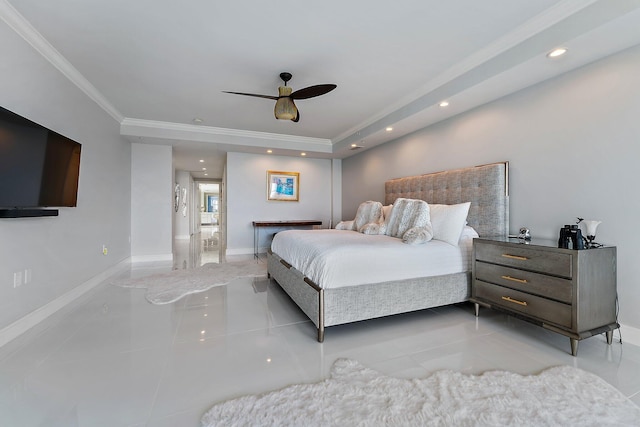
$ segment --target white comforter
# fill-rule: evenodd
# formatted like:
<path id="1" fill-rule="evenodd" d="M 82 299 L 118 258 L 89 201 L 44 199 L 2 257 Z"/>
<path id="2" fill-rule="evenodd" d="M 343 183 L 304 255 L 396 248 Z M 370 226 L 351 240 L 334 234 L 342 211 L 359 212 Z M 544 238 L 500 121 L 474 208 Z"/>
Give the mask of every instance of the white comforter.
<path id="1" fill-rule="evenodd" d="M 470 271 L 472 240 L 478 234 L 468 226 L 463 234 L 457 247 L 436 239 L 421 245 L 410 245 L 403 243 L 401 239 L 383 235 L 367 235 L 353 231 L 328 229 L 318 230 L 291 230 L 279 232 L 274 237 L 271 248 L 278 255 L 322 288 L 326 289 L 423 277 L 443 275 Z"/>

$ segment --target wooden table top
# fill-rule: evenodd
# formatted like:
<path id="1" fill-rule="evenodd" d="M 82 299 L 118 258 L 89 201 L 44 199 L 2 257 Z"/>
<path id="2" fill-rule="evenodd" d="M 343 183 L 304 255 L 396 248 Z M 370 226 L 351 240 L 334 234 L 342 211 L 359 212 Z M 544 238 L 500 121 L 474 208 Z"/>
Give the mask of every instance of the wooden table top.
<path id="1" fill-rule="evenodd" d="M 283 220 L 279 221 L 253 221 L 252 224 L 255 227 L 266 227 L 289 226 L 309 226 L 322 225 L 322 221 L 318 220 Z"/>

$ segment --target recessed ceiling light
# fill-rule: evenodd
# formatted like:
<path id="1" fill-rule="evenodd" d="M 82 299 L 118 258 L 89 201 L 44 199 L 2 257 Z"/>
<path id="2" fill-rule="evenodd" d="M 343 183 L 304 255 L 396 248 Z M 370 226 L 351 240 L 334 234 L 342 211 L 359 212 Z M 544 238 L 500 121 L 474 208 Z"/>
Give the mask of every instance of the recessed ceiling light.
<path id="1" fill-rule="evenodd" d="M 203 123 L 203 119 L 201 118 L 195 118 L 191 121 L 195 124 L 201 124 Z"/>
<path id="2" fill-rule="evenodd" d="M 204 159 L 200 159 L 199 162 L 202 163 L 204 162 Z"/>
<path id="3" fill-rule="evenodd" d="M 273 152 L 270 148 L 268 151 L 267 149 L 267 153 L 271 154 Z"/>
<path id="4" fill-rule="evenodd" d="M 443 101 L 439 103 L 440 108 L 441 107 L 445 107 L 449 106 L 449 102 L 447 101 Z"/>
<path id="5" fill-rule="evenodd" d="M 567 48 L 561 47 L 553 50 L 547 54 L 547 57 L 551 58 L 555 58 L 559 57 L 563 55 L 567 52 Z"/>
<path id="6" fill-rule="evenodd" d="M 388 132 L 389 132 L 393 131 L 393 127 L 389 127 L 391 126 L 388 127 L 387 126 L 385 130 Z"/>
<path id="7" fill-rule="evenodd" d="M 208 173 L 204 173 L 204 176 L 208 176 Z"/>
<path id="8" fill-rule="evenodd" d="M 306 154 L 307 153 L 303 152 L 302 151 L 301 156 L 306 156 Z"/>

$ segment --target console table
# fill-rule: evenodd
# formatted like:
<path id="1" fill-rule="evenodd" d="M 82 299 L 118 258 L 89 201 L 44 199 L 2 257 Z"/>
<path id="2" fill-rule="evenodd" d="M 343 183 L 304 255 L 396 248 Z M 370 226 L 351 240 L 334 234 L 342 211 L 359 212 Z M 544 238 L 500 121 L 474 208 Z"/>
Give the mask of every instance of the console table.
<path id="1" fill-rule="evenodd" d="M 289 227 L 296 228 L 301 227 L 318 226 L 322 226 L 322 221 L 318 220 L 283 220 L 281 221 L 253 221 L 252 223 L 254 230 L 254 257 L 258 258 L 259 246 L 259 233 L 261 228 L 274 227 Z"/>

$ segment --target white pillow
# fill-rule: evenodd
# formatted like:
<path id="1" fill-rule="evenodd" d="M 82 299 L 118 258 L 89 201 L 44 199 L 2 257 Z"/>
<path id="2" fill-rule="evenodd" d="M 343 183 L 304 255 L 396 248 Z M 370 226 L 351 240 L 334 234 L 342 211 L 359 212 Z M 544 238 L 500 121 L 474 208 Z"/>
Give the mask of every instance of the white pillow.
<path id="1" fill-rule="evenodd" d="M 390 205 L 383 206 L 383 215 L 385 222 L 388 222 L 389 216 L 390 216 L 393 205 L 394 204 L 390 204 Z"/>
<path id="2" fill-rule="evenodd" d="M 480 236 L 479 235 L 476 230 L 473 227 L 466 225 L 463 228 L 459 241 L 461 241 L 464 239 L 470 239 L 477 238 Z"/>
<path id="3" fill-rule="evenodd" d="M 462 231 L 465 226 L 468 213 L 471 202 L 452 205 L 434 204 L 429 204 L 431 224 L 433 228 L 433 239 L 444 241 L 454 246 L 458 246 L 458 244 Z"/>
<path id="4" fill-rule="evenodd" d="M 383 206 L 383 222 L 380 226 L 379 230 L 379 234 L 386 234 L 386 230 L 389 222 L 393 206 L 393 204 Z"/>

